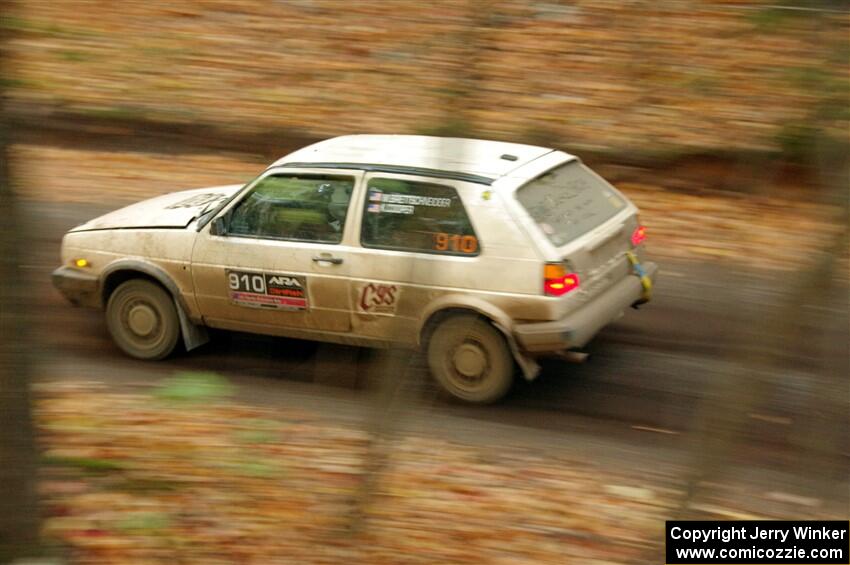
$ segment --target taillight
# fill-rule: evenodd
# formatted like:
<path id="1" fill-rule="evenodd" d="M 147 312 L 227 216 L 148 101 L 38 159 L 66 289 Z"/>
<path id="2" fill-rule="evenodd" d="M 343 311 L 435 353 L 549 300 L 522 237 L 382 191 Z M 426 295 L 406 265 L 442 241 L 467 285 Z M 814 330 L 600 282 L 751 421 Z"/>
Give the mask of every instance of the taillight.
<path id="1" fill-rule="evenodd" d="M 579 287 L 579 278 L 577 274 L 573 273 L 567 273 L 562 263 L 547 263 L 544 268 L 544 294 L 552 296 L 561 296 Z"/>
<path id="2" fill-rule="evenodd" d="M 631 237 L 631 241 L 633 246 L 637 246 L 641 244 L 646 238 L 646 228 L 640 224 L 634 231 Z"/>

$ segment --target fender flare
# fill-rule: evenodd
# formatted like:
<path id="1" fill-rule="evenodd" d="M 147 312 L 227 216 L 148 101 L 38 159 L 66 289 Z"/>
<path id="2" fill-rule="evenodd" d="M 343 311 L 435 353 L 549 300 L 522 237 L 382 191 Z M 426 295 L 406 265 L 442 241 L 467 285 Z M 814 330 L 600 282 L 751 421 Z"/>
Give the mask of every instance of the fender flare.
<path id="1" fill-rule="evenodd" d="M 105 284 L 108 278 L 117 271 L 136 271 L 155 279 L 167 289 L 181 308 L 188 312 L 183 296 L 178 287 L 165 270 L 155 265 L 145 261 L 136 259 L 121 259 L 108 264 L 100 274 L 101 287 L 100 290 L 102 305 L 105 306 L 106 298 L 103 294 L 105 289 Z"/>
<path id="2" fill-rule="evenodd" d="M 442 312 L 450 310 L 466 310 L 477 314 L 485 318 L 498 330 L 502 333 L 509 346 L 513 357 L 519 366 L 526 380 L 533 380 L 540 373 L 540 366 L 533 358 L 528 356 L 521 351 L 512 331 L 513 323 L 510 317 L 492 304 L 480 298 L 454 294 L 444 296 L 430 304 L 421 318 L 417 333 L 417 346 L 421 347 L 425 331 L 433 319 Z"/>
<path id="3" fill-rule="evenodd" d="M 164 269 L 145 261 L 134 259 L 122 259 L 109 264 L 102 272 L 100 276 L 100 292 L 102 306 L 106 307 L 106 301 L 103 295 L 105 288 L 105 283 L 112 274 L 119 271 L 135 271 L 151 277 L 162 285 L 172 297 L 176 308 L 181 328 L 181 334 L 187 351 L 194 349 L 209 341 L 209 337 L 205 326 L 196 323 L 190 319 L 185 299 L 177 285 Z"/>

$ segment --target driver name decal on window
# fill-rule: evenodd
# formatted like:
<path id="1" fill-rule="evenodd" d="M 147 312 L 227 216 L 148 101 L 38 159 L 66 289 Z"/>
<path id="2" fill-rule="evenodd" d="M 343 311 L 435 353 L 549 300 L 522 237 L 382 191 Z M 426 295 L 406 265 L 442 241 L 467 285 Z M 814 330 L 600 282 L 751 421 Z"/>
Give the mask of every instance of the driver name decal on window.
<path id="1" fill-rule="evenodd" d="M 416 213 L 415 206 L 447 208 L 451 206 L 452 202 L 451 198 L 446 198 L 423 196 L 411 194 L 388 192 L 386 193 L 379 189 L 371 188 L 369 192 L 369 204 L 367 208 L 367 212 L 381 212 L 412 215 Z"/>
<path id="2" fill-rule="evenodd" d="M 227 270 L 226 275 L 231 302 L 241 306 L 296 311 L 307 310 L 309 305 L 307 294 L 307 281 L 305 277 L 288 274 L 274 274 Z"/>
<path id="3" fill-rule="evenodd" d="M 394 194 L 385 194 L 380 190 L 372 188 L 369 192 L 369 203 L 366 210 L 371 213 L 380 213 L 405 214 L 410 215 L 414 214 L 414 206 L 395 202 L 391 198 Z"/>
<path id="4" fill-rule="evenodd" d="M 360 242 L 367 247 L 467 256 L 477 255 L 480 250 L 480 244 L 456 189 L 450 186 L 425 182 L 378 177 L 370 179 Z"/>

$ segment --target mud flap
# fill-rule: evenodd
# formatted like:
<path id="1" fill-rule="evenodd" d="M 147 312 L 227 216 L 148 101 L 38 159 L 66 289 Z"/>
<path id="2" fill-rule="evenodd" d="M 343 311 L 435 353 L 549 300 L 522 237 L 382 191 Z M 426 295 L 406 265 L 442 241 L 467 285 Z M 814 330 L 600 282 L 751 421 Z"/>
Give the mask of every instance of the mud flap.
<path id="1" fill-rule="evenodd" d="M 513 356 L 522 371 L 524 378 L 529 381 L 534 380 L 538 375 L 540 371 L 540 366 L 534 359 L 523 354 L 520 350 L 511 332 L 505 327 L 496 322 L 492 322 L 493 326 L 497 328 L 504 336 L 509 345 Z"/>
<path id="2" fill-rule="evenodd" d="M 175 307 L 177 311 L 180 323 L 184 344 L 186 351 L 190 351 L 205 344 L 209 341 L 209 336 L 206 327 L 197 325 L 191 322 L 178 301 L 174 300 Z"/>

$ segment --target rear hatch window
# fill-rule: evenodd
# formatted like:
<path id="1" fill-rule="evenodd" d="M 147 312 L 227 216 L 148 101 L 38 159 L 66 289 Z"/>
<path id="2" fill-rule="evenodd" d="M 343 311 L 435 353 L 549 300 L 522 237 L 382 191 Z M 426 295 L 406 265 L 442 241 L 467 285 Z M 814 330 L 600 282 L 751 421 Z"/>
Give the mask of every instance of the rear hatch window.
<path id="1" fill-rule="evenodd" d="M 626 202 L 608 184 L 593 173 L 579 161 L 571 161 L 555 168 L 518 189 L 516 195 L 518 200 L 554 245 L 560 247 L 604 223 L 626 207 Z"/>

